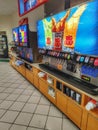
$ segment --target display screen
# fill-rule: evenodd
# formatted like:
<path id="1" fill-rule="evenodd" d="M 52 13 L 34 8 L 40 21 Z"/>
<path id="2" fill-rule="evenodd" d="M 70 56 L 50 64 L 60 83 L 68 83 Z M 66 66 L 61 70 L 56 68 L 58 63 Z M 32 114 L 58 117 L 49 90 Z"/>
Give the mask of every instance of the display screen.
<path id="1" fill-rule="evenodd" d="M 81 75 L 81 79 L 85 80 L 86 81 L 90 82 L 91 78 L 90 80 L 90 77 L 83 75 Z"/>
<path id="2" fill-rule="evenodd" d="M 87 2 L 84 4 L 74 7 L 70 9 L 69 10 L 69 15 L 66 21 L 65 22 L 64 32 L 63 39 L 63 45 L 62 50 L 64 51 L 68 51 L 70 52 L 72 48 L 73 50 L 73 51 L 79 54 L 90 55 L 98 55 L 98 23 L 98 9 L 97 4 L 98 6 L 98 0 L 93 0 L 89 2 Z M 68 12 L 67 10 L 66 14 Z"/>
<path id="3" fill-rule="evenodd" d="M 19 4 L 18 10 L 20 15 L 22 15 L 24 12 L 24 0 L 18 0 Z"/>
<path id="4" fill-rule="evenodd" d="M 38 0 L 28 0 L 25 5 L 26 7 L 26 11 L 30 10 L 30 9 L 35 7 L 37 4 Z"/>
<path id="5" fill-rule="evenodd" d="M 46 18 L 37 22 L 37 29 L 38 43 L 38 48 L 43 48 L 44 49 L 49 48 L 47 49 L 52 49 L 52 29 L 51 31 L 52 27 L 51 18 L 49 17 L 47 18 Z"/>
<path id="6" fill-rule="evenodd" d="M 28 36 L 28 25 L 27 24 L 25 25 L 19 26 L 19 36 L 20 46 L 29 46 L 28 43 L 29 45 Z"/>
<path id="7" fill-rule="evenodd" d="M 26 48 L 25 54 L 25 58 L 27 61 L 32 63 L 33 61 L 33 54 L 32 50 L 33 52 L 32 48 Z"/>
<path id="8" fill-rule="evenodd" d="M 19 45 L 19 28 L 17 27 L 12 29 L 13 40 L 15 43 L 15 45 Z"/>
<path id="9" fill-rule="evenodd" d="M 34 9 L 48 1 L 49 0 L 18 0 L 18 8 L 19 14 L 20 16 L 24 15 Z"/>
<path id="10" fill-rule="evenodd" d="M 76 6 L 60 13 L 44 19 L 37 22 L 38 41 L 38 48 L 43 48 L 47 49 L 58 50 L 66 52 L 75 52 L 79 54 L 90 55 L 98 56 L 98 9 L 97 4 L 98 6 L 98 0 L 93 0 L 80 5 Z"/>
<path id="11" fill-rule="evenodd" d="M 78 23 L 78 27 L 76 37 L 75 48 L 75 52 L 77 52 L 81 54 L 93 55 L 98 56 L 98 0 L 93 0 L 93 1 L 86 3 L 83 8 L 84 8 L 84 10 L 82 14 L 81 14 L 80 20 L 78 20 L 77 25 Z M 77 17 L 80 16 L 79 13 L 81 13 L 81 11 L 80 9 L 77 13 Z"/>
<path id="12" fill-rule="evenodd" d="M 33 53 L 32 48 L 28 48 L 18 47 L 17 50 L 18 48 L 18 53 L 20 58 L 22 58 L 27 61 L 32 63 L 33 61 Z"/>
<path id="13" fill-rule="evenodd" d="M 42 20 L 39 20 L 37 23 L 37 27 L 38 43 L 38 48 L 48 49 L 55 50 L 62 50 L 62 44 L 63 36 L 64 26 L 66 14 L 66 12 L 64 11 L 60 13 L 50 17 L 48 17 Z"/>
<path id="14" fill-rule="evenodd" d="M 19 56 L 19 57 L 25 59 L 25 50 L 24 49 L 26 48 L 19 47 L 17 48 Z"/>

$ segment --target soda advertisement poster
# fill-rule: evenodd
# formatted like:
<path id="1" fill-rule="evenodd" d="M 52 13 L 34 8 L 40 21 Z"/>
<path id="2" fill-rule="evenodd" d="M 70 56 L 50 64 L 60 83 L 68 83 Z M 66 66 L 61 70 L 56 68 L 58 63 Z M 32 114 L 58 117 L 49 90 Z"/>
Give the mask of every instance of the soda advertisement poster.
<path id="1" fill-rule="evenodd" d="M 87 2 L 81 5 L 79 5 L 69 9 L 47 18 L 42 19 L 44 20 L 39 20 L 37 24 L 38 38 L 38 47 L 47 49 L 56 50 L 67 52 L 75 52 L 80 54 L 91 55 L 98 55 L 98 6 L 98 0 L 92 0 L 94 1 Z"/>

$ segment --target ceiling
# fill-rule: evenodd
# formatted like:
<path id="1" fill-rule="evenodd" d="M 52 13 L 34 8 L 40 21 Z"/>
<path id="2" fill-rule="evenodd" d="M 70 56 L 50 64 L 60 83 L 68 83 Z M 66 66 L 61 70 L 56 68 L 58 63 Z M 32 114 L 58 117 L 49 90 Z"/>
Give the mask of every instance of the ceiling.
<path id="1" fill-rule="evenodd" d="M 15 11 L 17 11 L 18 5 L 18 0 L 0 0 L 0 15 L 10 15 Z"/>

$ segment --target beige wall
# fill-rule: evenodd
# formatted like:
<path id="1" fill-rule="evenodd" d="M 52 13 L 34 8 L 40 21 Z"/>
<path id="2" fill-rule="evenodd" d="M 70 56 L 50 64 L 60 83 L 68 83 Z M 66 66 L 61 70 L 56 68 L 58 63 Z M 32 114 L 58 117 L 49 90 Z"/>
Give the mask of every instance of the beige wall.
<path id="1" fill-rule="evenodd" d="M 12 16 L 10 15 L 6 16 L 5 14 L 4 16 L 0 15 L 0 31 L 6 31 L 7 36 L 8 40 L 8 42 L 12 41 L 12 28 L 11 30 L 12 24 L 11 26 L 12 20 Z"/>
<path id="2" fill-rule="evenodd" d="M 75 6 L 79 4 L 83 3 L 87 1 L 91 1 L 89 0 L 70 0 L 70 4 L 71 8 L 73 6 Z"/>
<path id="3" fill-rule="evenodd" d="M 29 23 L 29 29 L 32 31 L 36 31 L 36 24 L 37 20 L 45 18 L 44 17 L 44 5 L 42 5 L 32 11 L 21 17 L 19 17 L 17 12 L 14 12 L 12 16 L 12 18 L 13 22 L 12 27 L 17 27 L 18 25 L 18 21 L 23 18 L 28 17 Z"/>
<path id="4" fill-rule="evenodd" d="M 32 31 L 36 31 L 36 24 L 37 20 L 44 18 L 44 5 L 42 5 L 40 6 L 34 10 L 27 14 L 22 17 L 19 17 L 18 15 L 18 11 L 12 13 L 14 14 L 10 15 L 5 16 L 7 15 L 0 16 L 0 31 L 6 31 L 7 33 L 8 43 L 12 41 L 13 40 L 12 37 L 12 28 L 19 26 L 18 25 L 18 21 L 23 18 L 28 17 L 29 23 L 29 29 Z"/>

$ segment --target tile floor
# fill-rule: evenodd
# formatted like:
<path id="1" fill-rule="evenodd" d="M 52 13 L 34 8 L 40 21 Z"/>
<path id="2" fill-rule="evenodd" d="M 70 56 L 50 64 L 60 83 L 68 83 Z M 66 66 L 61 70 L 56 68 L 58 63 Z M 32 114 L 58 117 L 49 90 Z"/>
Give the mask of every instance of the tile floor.
<path id="1" fill-rule="evenodd" d="M 24 78 L 15 70 L 8 64 L 10 63 L 0 62 L 0 130 L 80 130 L 61 112 L 50 102 L 35 88 Z"/>

